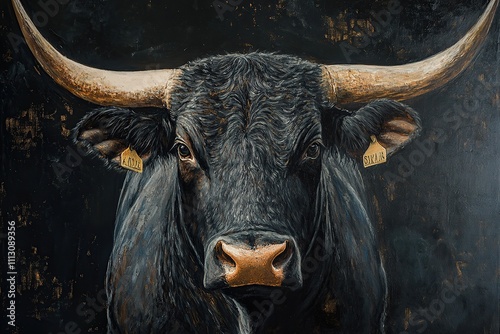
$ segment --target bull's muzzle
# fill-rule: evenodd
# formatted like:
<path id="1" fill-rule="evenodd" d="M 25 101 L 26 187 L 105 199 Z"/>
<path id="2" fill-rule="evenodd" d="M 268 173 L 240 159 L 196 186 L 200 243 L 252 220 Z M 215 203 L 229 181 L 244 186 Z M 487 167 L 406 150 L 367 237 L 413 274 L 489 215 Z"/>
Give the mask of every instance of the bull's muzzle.
<path id="1" fill-rule="evenodd" d="M 301 286 L 302 278 L 300 271 L 300 256 L 296 245 L 292 238 L 282 236 L 272 233 L 264 233 L 252 234 L 244 233 L 218 238 L 210 243 L 205 261 L 204 286 L 210 289 L 229 287 L 238 287 L 255 285 L 272 287 Z"/>

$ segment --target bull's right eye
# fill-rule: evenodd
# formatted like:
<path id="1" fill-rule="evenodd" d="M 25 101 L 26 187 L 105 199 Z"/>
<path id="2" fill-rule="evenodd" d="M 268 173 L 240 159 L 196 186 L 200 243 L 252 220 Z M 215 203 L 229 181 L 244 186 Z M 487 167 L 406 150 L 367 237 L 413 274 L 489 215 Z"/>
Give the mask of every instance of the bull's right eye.
<path id="1" fill-rule="evenodd" d="M 178 144 L 178 149 L 177 147 L 179 158 L 182 160 L 191 160 L 192 158 L 192 154 L 188 146 L 184 144 L 179 143 L 181 144 Z"/>
<path id="2" fill-rule="evenodd" d="M 179 170 L 181 178 L 186 184 L 190 184 L 195 181 L 201 174 L 198 173 L 200 170 L 197 160 L 194 154 L 193 155 L 193 150 L 188 139 L 184 139 L 177 137 L 175 142 L 175 146 L 172 148 L 177 151 L 178 161 Z"/>

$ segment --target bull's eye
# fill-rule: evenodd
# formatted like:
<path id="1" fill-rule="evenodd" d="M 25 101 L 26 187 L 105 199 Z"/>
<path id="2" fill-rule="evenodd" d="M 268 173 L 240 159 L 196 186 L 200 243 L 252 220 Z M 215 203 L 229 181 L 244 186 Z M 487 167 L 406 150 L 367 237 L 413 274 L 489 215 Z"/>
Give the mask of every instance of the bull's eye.
<path id="1" fill-rule="evenodd" d="M 321 147 L 319 143 L 315 142 L 316 143 L 312 143 L 307 149 L 304 155 L 304 159 L 315 159 L 319 157 L 321 151 Z"/>
<path id="2" fill-rule="evenodd" d="M 179 157 L 182 160 L 188 160 L 192 159 L 192 155 L 190 150 L 187 146 L 187 145 L 180 143 L 177 148 Z"/>

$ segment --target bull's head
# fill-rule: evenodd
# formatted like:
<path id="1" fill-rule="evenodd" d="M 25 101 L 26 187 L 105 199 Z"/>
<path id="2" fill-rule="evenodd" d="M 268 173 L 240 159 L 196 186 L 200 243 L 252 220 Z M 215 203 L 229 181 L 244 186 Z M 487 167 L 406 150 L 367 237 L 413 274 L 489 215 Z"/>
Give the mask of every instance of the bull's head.
<path id="1" fill-rule="evenodd" d="M 64 57 L 41 36 L 17 0 L 13 0 L 16 13 L 28 45 L 47 73 L 58 83 L 74 94 L 90 102 L 116 108 L 102 109 L 88 115 L 80 122 L 76 132 L 76 140 L 110 164 L 119 167 L 119 154 L 131 145 L 146 162 L 146 168 L 154 168 L 155 158 L 175 159 L 179 178 L 182 224 L 203 273 L 200 277 L 206 289 L 252 286 L 301 286 L 303 282 L 302 263 L 320 229 L 325 238 L 358 245 L 359 250 L 346 249 L 337 253 L 338 258 L 366 248 L 369 261 L 379 259 L 362 239 L 370 234 L 360 231 L 369 227 L 321 227 L 322 216 L 329 215 L 345 221 L 355 216 L 364 217 L 362 205 L 354 212 L 347 210 L 344 215 L 331 211 L 321 190 L 332 184 L 343 183 L 336 190 L 337 212 L 355 206 L 360 199 L 353 194 L 361 192 L 350 171 L 338 173 L 337 169 L 355 169 L 348 156 L 359 157 L 369 144 L 371 134 L 375 135 L 390 155 L 413 139 L 420 126 L 417 114 L 406 105 L 387 99 L 404 100 L 418 96 L 437 88 L 454 78 L 470 63 L 486 35 L 499 1 L 493 0 L 475 26 L 452 47 L 426 60 L 400 66 L 318 65 L 291 57 L 271 54 L 225 55 L 192 62 L 179 69 L 127 72 L 108 71 L 87 67 Z M 118 107 L 157 107 L 167 109 L 162 116 L 142 115 Z M 338 105 L 366 102 L 383 97 L 353 113 L 339 109 Z M 335 221 L 339 226 L 349 222 Z"/>

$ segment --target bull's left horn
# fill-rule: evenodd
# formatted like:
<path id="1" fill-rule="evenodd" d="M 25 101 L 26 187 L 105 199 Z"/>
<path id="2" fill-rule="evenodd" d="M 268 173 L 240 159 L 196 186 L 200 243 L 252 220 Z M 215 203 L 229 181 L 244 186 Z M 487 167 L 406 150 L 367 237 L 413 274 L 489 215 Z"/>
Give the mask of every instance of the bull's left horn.
<path id="1" fill-rule="evenodd" d="M 323 65 L 323 78 L 327 96 L 332 103 L 342 104 L 364 102 L 379 98 L 389 98 L 397 100 L 405 100 L 419 96 L 442 86 L 454 78 L 466 68 L 473 59 L 485 38 L 489 30 L 497 8 L 499 0 L 491 0 L 485 11 L 478 21 L 462 39 L 447 49 L 427 59 L 413 63 L 395 66 L 345 65 Z"/>
<path id="2" fill-rule="evenodd" d="M 78 63 L 67 58 L 58 52 L 39 32 L 18 0 L 12 0 L 14 9 L 23 34 L 29 47 L 45 71 L 59 84 L 77 96 L 88 101 L 101 105 L 108 105 L 128 107 L 169 107 L 170 92 L 181 71 L 177 69 L 172 69 L 141 71 L 112 71 L 93 68 Z"/>

